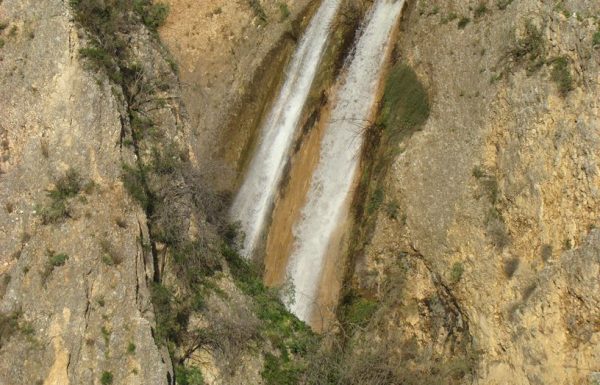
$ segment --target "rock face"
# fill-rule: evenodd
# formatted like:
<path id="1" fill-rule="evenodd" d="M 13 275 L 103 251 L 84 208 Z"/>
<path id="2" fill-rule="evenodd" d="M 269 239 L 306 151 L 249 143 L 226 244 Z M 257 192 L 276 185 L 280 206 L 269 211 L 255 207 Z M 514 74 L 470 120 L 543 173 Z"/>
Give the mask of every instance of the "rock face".
<path id="1" fill-rule="evenodd" d="M 352 283 L 356 291 L 381 303 L 368 323 L 355 330 L 342 384 L 418 383 L 539 384 L 598 384 L 600 377 L 600 232 L 597 228 L 600 210 L 600 109 L 600 49 L 592 47 L 600 10 L 597 0 L 577 0 L 561 3 L 531 0 L 480 2 L 418 0 L 409 2 L 394 55 L 414 69 L 430 94 L 432 114 L 421 130 L 404 139 L 383 184 L 383 209 L 377 211 L 372 234 L 354 268 Z M 185 178 L 177 179 L 177 189 L 163 189 L 165 175 L 154 176 L 153 192 L 164 201 L 176 203 L 156 218 L 129 195 L 122 180 L 123 165 L 152 160 L 154 146 L 128 143 L 132 133 L 125 90 L 106 73 L 92 70 L 78 51 L 89 43 L 66 0 L 0 0 L 0 361 L 0 385 L 39 384 L 173 384 L 174 372 L 166 346 L 156 340 L 158 327 L 151 297 L 153 281 L 159 280 L 180 290 L 176 268 L 155 232 L 168 217 L 184 218 L 178 233 L 208 240 L 210 252 L 220 248 L 208 215 L 195 209 Z M 160 33 L 179 65 L 182 88 L 173 71 L 173 63 L 151 32 L 140 25 L 128 38 L 130 54 L 145 74 L 159 74 L 168 87 L 158 86 L 157 97 L 146 111 L 157 124 L 161 143 L 172 142 L 192 169 L 219 176 L 218 189 L 234 189 L 236 174 L 223 169 L 243 169 L 259 121 L 277 85 L 295 39 L 313 5 L 309 0 L 289 1 L 287 11 L 276 1 L 246 2 L 169 0 L 172 15 Z M 187 315 L 188 326 L 210 331 L 207 344 L 184 359 L 200 366 L 207 384 L 276 384 L 281 373 L 297 371 L 296 363 L 284 354 L 296 342 L 284 328 L 294 323 L 272 306 L 258 316 L 254 301 L 234 284 L 225 262 L 221 271 L 203 281 L 208 291 L 202 311 Z M 276 319 L 264 330 L 264 316 Z M 322 379 L 308 376 L 307 383 L 319 384 Z M 245 290 L 258 290 L 254 281 Z M 259 291 L 264 306 L 267 295 Z M 188 349 L 187 340 L 177 349 Z"/>
<path id="2" fill-rule="evenodd" d="M 469 347 L 478 357 L 470 373 L 479 384 L 591 384 L 600 369 L 600 272 L 598 218 L 600 212 L 599 175 L 600 123 L 598 101 L 600 94 L 600 50 L 593 48 L 592 37 L 598 29 L 599 3 L 591 1 L 573 1 L 561 8 L 548 1 L 503 1 L 491 3 L 415 1 L 411 5 L 398 40 L 397 59 L 411 64 L 430 92 L 432 112 L 424 128 L 402 143 L 400 154 L 385 179 L 385 201 L 399 207 L 399 215 L 389 216 L 382 209 L 364 259 L 356 263 L 355 286 L 382 298 L 394 292 L 385 291 L 398 263 L 408 265 L 403 279 L 411 289 L 403 293 L 399 306 L 385 306 L 381 319 L 395 319 L 394 314 L 410 312 L 409 303 L 415 305 L 413 315 L 373 333 L 391 339 L 416 340 L 420 349 L 447 350 L 441 356 L 454 357 L 465 338 L 456 341 L 456 322 L 438 325 L 433 333 L 425 333 L 422 325 L 436 313 L 431 298 L 446 297 L 453 306 L 446 308 L 446 315 L 458 310 Z M 430 293 L 417 288 L 430 286 L 435 284 Z"/>
<path id="3" fill-rule="evenodd" d="M 149 253 L 142 245 L 148 237 L 145 214 L 126 193 L 120 180 L 122 162 L 133 160 L 133 150 L 120 145 L 122 103 L 106 77 L 85 69 L 77 51 L 84 46 L 67 2 L 58 0 L 38 1 L 5 0 L 0 5 L 0 21 L 9 24 L 1 34 L 6 44 L 0 50 L 1 111 L 0 136 L 2 142 L 0 170 L 0 273 L 2 277 L 0 310 L 2 321 L 0 360 L 0 384 L 98 384 L 102 376 L 114 378 L 114 383 L 141 384 L 168 384 L 172 375 L 168 356 L 155 343 L 152 333 L 154 318 L 147 281 L 154 273 Z M 70 181 L 63 177 L 72 169 Z"/>
<path id="4" fill-rule="evenodd" d="M 308 21 L 317 2 L 309 0 L 275 1 L 234 1 L 212 0 L 199 2 L 190 0 L 168 0 L 170 15 L 165 26 L 160 30 L 161 38 L 178 62 L 183 89 L 182 96 L 189 112 L 190 123 L 199 139 L 194 149 L 198 158 L 203 161 L 218 162 L 233 171 L 240 171 L 251 154 L 253 140 L 262 116 L 278 89 L 287 62 L 295 46 L 295 40 Z M 236 173 L 223 174 L 222 167 L 215 175 L 215 182 L 222 188 L 232 189 L 235 184 Z"/>

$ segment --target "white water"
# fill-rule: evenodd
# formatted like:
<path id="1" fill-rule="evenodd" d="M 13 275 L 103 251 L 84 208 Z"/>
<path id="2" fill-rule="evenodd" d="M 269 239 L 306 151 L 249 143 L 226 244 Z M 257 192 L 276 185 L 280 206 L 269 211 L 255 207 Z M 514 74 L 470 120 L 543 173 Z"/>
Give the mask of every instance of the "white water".
<path id="1" fill-rule="evenodd" d="M 301 217 L 294 228 L 295 243 L 288 267 L 288 276 L 294 285 L 295 293 L 295 302 L 291 304 L 290 310 L 303 320 L 310 323 L 314 305 L 317 299 L 318 288 L 330 240 L 337 227 L 344 221 L 346 213 L 345 204 L 354 180 L 359 162 L 360 150 L 363 142 L 361 126 L 364 126 L 372 111 L 383 66 L 386 58 L 391 35 L 401 13 L 405 0 L 377 0 L 371 13 L 368 22 L 355 48 L 355 53 L 347 69 L 347 74 L 340 88 L 321 145 L 320 161 L 313 175 L 306 204 L 302 211 Z"/>
<path id="2" fill-rule="evenodd" d="M 290 63 L 282 89 L 261 130 L 257 150 L 247 172 L 246 176 L 233 203 L 230 214 L 233 220 L 241 222 L 241 231 L 246 235 L 242 247 L 242 254 L 248 257 L 252 255 L 262 233 L 265 222 L 272 209 L 273 202 L 301 116 L 303 108 L 307 98 L 328 39 L 330 27 L 338 8 L 340 0 L 324 0 L 307 28 Z"/>

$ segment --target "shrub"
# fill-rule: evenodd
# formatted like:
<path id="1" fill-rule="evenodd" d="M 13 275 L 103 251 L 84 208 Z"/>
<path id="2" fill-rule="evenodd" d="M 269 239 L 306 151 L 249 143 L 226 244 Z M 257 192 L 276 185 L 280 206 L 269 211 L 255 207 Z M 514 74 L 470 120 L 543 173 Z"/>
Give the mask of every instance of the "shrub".
<path id="1" fill-rule="evenodd" d="M 69 208 L 64 200 L 55 200 L 50 203 L 50 205 L 41 207 L 39 209 L 39 213 L 42 219 L 42 223 L 45 224 L 57 223 L 68 217 L 69 217 Z"/>
<path id="2" fill-rule="evenodd" d="M 123 258 L 120 252 L 106 239 L 102 239 L 100 242 L 100 246 L 102 254 L 102 261 L 107 265 L 112 266 L 121 264 L 123 262 Z"/>
<path id="3" fill-rule="evenodd" d="M 462 263 L 458 262 L 457 262 L 452 265 L 451 274 L 451 282 L 456 283 L 460 281 L 464 272 L 464 267 Z"/>
<path id="4" fill-rule="evenodd" d="M 452 12 L 450 13 L 441 19 L 441 23 L 443 24 L 447 24 L 447 23 L 455 20 L 459 17 L 458 16 L 456 13 Z"/>
<path id="5" fill-rule="evenodd" d="M 266 23 L 267 21 L 267 16 L 265 11 L 260 2 L 260 0 L 248 0 L 249 4 L 255 15 L 259 19 L 261 23 Z"/>
<path id="6" fill-rule="evenodd" d="M 290 12 L 288 6 L 285 2 L 282 1 L 278 3 L 278 4 L 281 15 L 281 19 L 283 20 L 287 19 L 290 15 Z"/>
<path id="7" fill-rule="evenodd" d="M 472 174 L 475 178 L 480 179 L 481 179 L 487 176 L 487 175 L 483 168 L 479 166 L 475 166 L 472 171 Z"/>
<path id="8" fill-rule="evenodd" d="M 592 38 L 592 46 L 595 47 L 599 47 L 600 45 L 600 31 L 596 31 L 598 32 L 595 32 Z"/>
<path id="9" fill-rule="evenodd" d="M 46 252 L 48 259 L 44 267 L 41 272 L 41 276 L 42 284 L 45 284 L 48 278 L 53 271 L 57 267 L 64 266 L 69 257 L 66 253 L 55 254 L 52 250 L 48 249 Z"/>
<path id="10" fill-rule="evenodd" d="M 475 9 L 474 14 L 475 18 L 480 18 L 486 14 L 488 10 L 487 7 L 488 6 L 484 3 L 480 3 Z"/>
<path id="11" fill-rule="evenodd" d="M 124 186 L 132 198 L 136 201 L 145 209 L 147 209 L 150 203 L 150 194 L 145 185 L 145 176 L 143 171 L 138 167 L 125 164 L 122 165 L 123 171 L 121 177 Z"/>
<path id="12" fill-rule="evenodd" d="M 77 171 L 73 169 L 69 169 L 64 176 L 58 179 L 55 184 L 55 189 L 50 191 L 50 196 L 54 198 L 61 199 L 72 197 L 78 194 L 81 189 L 82 185 L 81 177 Z"/>
<path id="13" fill-rule="evenodd" d="M 505 10 L 513 1 L 514 0 L 497 0 L 496 4 L 499 9 L 501 10 Z"/>
<path id="14" fill-rule="evenodd" d="M 136 346 L 133 342 L 129 342 L 128 346 L 127 347 L 127 353 L 132 354 L 134 354 L 136 350 Z"/>
<path id="15" fill-rule="evenodd" d="M 295 365 L 282 365 L 280 359 L 273 354 L 267 353 L 265 356 L 265 360 L 264 367 L 261 373 L 262 378 L 264 379 L 266 385 L 297 385 L 301 374 L 301 369 Z"/>
<path id="16" fill-rule="evenodd" d="M 100 70 L 104 68 L 110 68 L 113 64 L 113 59 L 107 51 L 101 47 L 86 47 L 79 50 L 80 57 L 88 60 L 94 70 Z"/>
<path id="17" fill-rule="evenodd" d="M 204 381 L 203 376 L 199 368 L 193 366 L 188 368 L 182 365 L 179 365 L 175 368 L 177 384 L 180 385 L 203 385 Z"/>
<path id="18" fill-rule="evenodd" d="M 65 174 L 55 182 L 55 188 L 47 192 L 51 200 L 50 205 L 38 208 L 44 224 L 56 223 L 69 216 L 68 199 L 74 197 L 80 192 L 82 185 L 82 181 L 78 172 L 73 169 L 69 169 Z"/>
<path id="19" fill-rule="evenodd" d="M 525 28 L 525 36 L 517 41 L 516 46 L 511 50 L 511 54 L 514 60 L 518 63 L 526 60 L 529 61 L 528 70 L 529 72 L 533 72 L 540 68 L 545 63 L 545 44 L 542 31 L 534 25 L 531 21 L 527 21 Z"/>
<path id="20" fill-rule="evenodd" d="M 565 56 L 556 58 L 552 61 L 553 67 L 551 76 L 553 81 L 558 85 L 559 92 L 563 97 L 567 95 L 570 91 L 574 89 L 573 80 L 569 67 L 568 58 Z"/>
<path id="21" fill-rule="evenodd" d="M 457 26 L 458 26 L 459 29 L 463 29 L 470 23 L 471 19 L 467 17 L 462 17 L 458 22 Z"/>
<path id="22" fill-rule="evenodd" d="M 69 257 L 66 253 L 61 253 L 56 255 L 52 255 L 49 260 L 50 265 L 54 267 L 63 266 L 69 258 Z"/>
<path id="23" fill-rule="evenodd" d="M 109 385 L 113 384 L 113 374 L 109 371 L 103 371 L 100 381 L 102 385 Z"/>
<path id="24" fill-rule="evenodd" d="M 381 188 L 377 188 L 373 193 L 371 197 L 367 206 L 367 211 L 369 215 L 372 214 L 379 209 L 384 200 L 384 192 Z"/>
<path id="25" fill-rule="evenodd" d="M 362 297 L 358 297 L 351 293 L 350 296 L 344 299 L 344 320 L 348 325 L 362 327 L 366 326 L 377 309 L 379 305 L 376 301 Z"/>
<path id="26" fill-rule="evenodd" d="M 4 47 L 5 43 L 4 39 L 0 38 L 0 49 Z"/>
<path id="27" fill-rule="evenodd" d="M 14 312 L 8 314 L 0 313 L 0 348 L 14 335 L 18 332 L 19 324 L 20 312 Z"/>
<path id="28" fill-rule="evenodd" d="M 154 3 L 150 2 L 144 5 L 139 5 L 136 7 L 138 12 L 141 16 L 144 23 L 149 29 L 153 31 L 157 31 L 159 27 L 163 26 L 167 18 L 169 13 L 169 9 L 168 5 L 161 3 Z M 143 3 L 141 1 L 137 1 L 137 4 Z"/>

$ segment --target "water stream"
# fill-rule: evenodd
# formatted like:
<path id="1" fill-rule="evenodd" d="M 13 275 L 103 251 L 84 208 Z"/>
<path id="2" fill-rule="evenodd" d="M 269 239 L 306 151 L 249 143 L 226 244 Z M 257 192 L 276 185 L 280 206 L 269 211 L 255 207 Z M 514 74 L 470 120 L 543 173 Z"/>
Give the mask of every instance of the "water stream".
<path id="1" fill-rule="evenodd" d="M 373 109 L 381 74 L 387 55 L 392 33 L 401 13 L 405 0 L 377 0 L 367 18 L 367 23 L 355 47 L 355 51 L 339 89 L 321 145 L 320 160 L 312 178 L 306 203 L 302 210 L 299 221 L 294 225 L 294 245 L 287 271 L 295 290 L 295 300 L 289 307 L 303 321 L 311 322 L 317 301 L 320 280 L 333 235 L 346 218 L 348 213 L 348 200 L 359 163 L 364 131 Z"/>
<path id="2" fill-rule="evenodd" d="M 247 171 L 245 178 L 234 200 L 230 213 L 232 221 L 239 221 L 245 237 L 242 247 L 242 254 L 248 257 L 252 255 L 260 240 L 267 219 L 272 207 L 293 140 L 295 136 L 306 100 L 317 71 L 318 66 L 325 48 L 332 22 L 339 6 L 341 0 L 324 0 L 311 21 L 299 43 L 288 68 L 283 86 L 272 108 L 261 129 L 257 149 Z"/>

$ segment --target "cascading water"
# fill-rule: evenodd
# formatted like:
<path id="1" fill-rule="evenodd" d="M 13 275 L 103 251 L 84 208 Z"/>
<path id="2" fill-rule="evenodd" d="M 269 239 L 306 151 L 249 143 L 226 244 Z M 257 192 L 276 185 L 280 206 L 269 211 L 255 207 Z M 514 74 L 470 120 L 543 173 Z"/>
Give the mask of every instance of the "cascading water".
<path id="1" fill-rule="evenodd" d="M 242 249 L 242 255 L 251 256 L 262 233 L 265 222 L 270 212 L 287 159 L 299 122 L 300 118 L 326 44 L 332 22 L 337 12 L 341 0 L 324 0 L 308 27 L 298 46 L 287 72 L 283 86 L 261 130 L 257 150 L 250 164 L 245 178 L 232 205 L 231 216 L 234 221 L 239 221 L 245 237 Z"/>
<path id="2" fill-rule="evenodd" d="M 361 128 L 370 116 L 375 102 L 379 80 L 387 54 L 390 38 L 406 0 L 377 0 L 369 16 L 367 24 L 355 48 L 355 52 L 339 90 L 321 145 L 320 160 L 312 178 L 306 203 L 299 219 L 294 228 L 294 246 L 288 267 L 288 276 L 294 285 L 295 293 L 295 301 L 289 307 L 302 320 L 310 322 L 317 297 L 319 282 L 332 236 L 338 227 L 347 217 L 347 202 L 360 159 L 359 155 L 363 140 Z"/>

